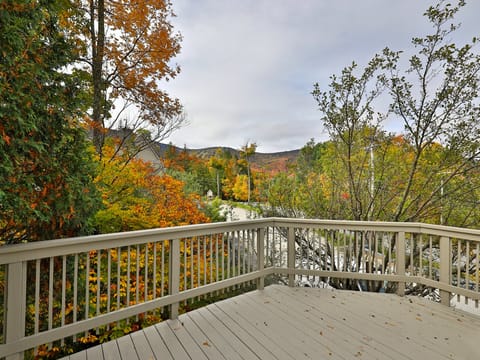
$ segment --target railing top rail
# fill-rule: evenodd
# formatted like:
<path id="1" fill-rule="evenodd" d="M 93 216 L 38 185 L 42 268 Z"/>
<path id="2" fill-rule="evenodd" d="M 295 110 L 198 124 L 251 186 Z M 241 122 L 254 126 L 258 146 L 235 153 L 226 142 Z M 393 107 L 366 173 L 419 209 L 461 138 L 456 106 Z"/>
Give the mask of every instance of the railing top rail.
<path id="1" fill-rule="evenodd" d="M 320 228 L 331 229 L 366 231 L 370 230 L 392 232 L 402 232 L 441 236 L 456 238 L 480 242 L 480 230 L 454 227 L 449 226 L 410 222 L 392 222 L 340 220 L 304 219 L 280 218 L 269 218 L 277 226 L 294 226 L 303 227 L 312 226 Z"/>
<path id="2" fill-rule="evenodd" d="M 338 220 L 299 219 L 285 218 L 267 218 L 230 222 L 188 225 L 166 228 L 144 230 L 80 237 L 11 245 L 0 246 L 0 265 L 5 264 L 54 256 L 58 256 L 79 253 L 94 250 L 119 247 L 144 243 L 178 239 L 197 236 L 271 226 L 290 227 L 313 227 L 325 229 L 333 229 L 363 231 L 408 232 L 462 239 L 480 242 L 480 230 L 467 229 L 420 223 L 378 222 Z"/>
<path id="3" fill-rule="evenodd" d="M 0 265 L 5 264 L 31 260 L 54 256 L 59 256 L 72 254 L 95 250 L 142 244 L 148 242 L 155 242 L 185 238 L 225 232 L 259 228 L 272 225 L 271 219 L 254 219 L 250 220 L 228 222 L 187 225 L 165 228 L 161 228 L 106 234 L 60 239 L 42 241 L 29 243 L 8 245 L 0 246 Z"/>

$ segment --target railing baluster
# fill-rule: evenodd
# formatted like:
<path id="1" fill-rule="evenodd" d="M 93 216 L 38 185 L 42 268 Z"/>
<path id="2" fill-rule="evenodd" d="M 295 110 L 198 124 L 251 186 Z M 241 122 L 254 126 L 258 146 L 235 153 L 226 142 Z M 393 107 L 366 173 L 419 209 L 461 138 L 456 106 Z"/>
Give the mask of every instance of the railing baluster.
<path id="1" fill-rule="evenodd" d="M 480 265 L 479 261 L 480 253 L 480 245 L 477 241 L 476 246 L 476 263 L 475 270 L 476 268 L 475 277 L 475 283 L 476 281 L 475 288 L 476 292 L 479 292 L 480 278 L 479 280 L 480 273 L 480 269 L 479 265 Z M 478 308 L 479 306 L 479 300 L 477 299 L 475 299 L 475 307 Z"/>
<path id="2" fill-rule="evenodd" d="M 96 296 L 96 316 L 99 316 L 101 312 L 101 257 L 102 251 L 98 249 L 97 254 L 97 262 L 96 279 L 97 279 L 96 283 L 97 287 Z M 97 327 L 97 335 L 99 331 Z"/>
<path id="3" fill-rule="evenodd" d="M 415 246 L 415 234 L 410 234 L 409 238 L 410 240 L 410 249 L 409 247 L 410 255 L 409 274 L 413 276 L 414 274 L 415 276 L 414 258 Z"/>
<path id="4" fill-rule="evenodd" d="M 89 290 L 90 290 L 89 286 L 90 266 L 90 256 L 89 252 L 86 252 L 85 276 L 85 319 L 89 319 Z M 85 336 L 87 336 L 89 331 L 85 331 Z"/>
<path id="5" fill-rule="evenodd" d="M 197 287 L 201 286 L 201 246 L 200 242 L 201 240 L 201 236 L 198 236 L 197 239 L 197 274 L 196 272 L 197 278 L 197 282 L 195 287 Z"/>
<path id="6" fill-rule="evenodd" d="M 264 256 L 265 246 L 264 242 L 265 238 L 265 230 L 264 228 L 260 228 L 258 229 L 257 230 L 257 270 L 261 272 L 264 270 L 264 260 L 265 262 Z M 257 281 L 257 289 L 262 290 L 264 289 L 264 276 L 262 275 Z"/>
<path id="7" fill-rule="evenodd" d="M 130 306 L 130 291 L 131 293 L 130 279 L 131 267 L 130 269 L 131 263 L 131 249 L 129 245 L 127 248 L 127 272 L 126 291 L 126 302 L 125 306 L 128 307 Z M 127 322 L 128 324 L 128 320 L 127 318 Z"/>
<path id="8" fill-rule="evenodd" d="M 373 231 L 371 231 L 366 233 L 366 237 L 367 235 L 369 236 L 365 239 L 368 243 L 368 250 L 366 253 L 368 257 L 367 259 L 368 261 L 368 273 L 372 273 L 372 269 L 373 269 L 372 263 L 374 260 L 374 251 L 372 251 L 372 241 Z"/>
<path id="9" fill-rule="evenodd" d="M 75 253 L 74 258 L 74 263 L 73 294 L 73 323 L 77 323 L 78 301 L 78 268 L 79 258 L 78 253 Z M 76 335 L 73 336 L 73 341 L 76 341 Z"/>
<path id="10" fill-rule="evenodd" d="M 466 264 L 465 283 L 465 288 L 468 289 L 469 289 L 470 271 L 470 242 L 468 241 L 466 241 Z M 468 299 L 466 296 L 465 299 L 466 303 L 468 300 Z"/>
<path id="11" fill-rule="evenodd" d="M 231 255 L 232 251 L 231 242 L 231 236 L 232 232 L 228 232 L 227 237 L 227 278 L 230 278 L 231 276 Z M 233 248 L 233 252 L 234 254 L 234 250 Z"/>
<path id="12" fill-rule="evenodd" d="M 136 245 L 135 256 L 135 304 L 139 304 L 139 295 L 140 297 L 139 289 L 140 269 L 140 260 L 141 254 L 140 245 Z M 138 321 L 138 314 L 136 317 L 136 321 Z"/>
<path id="13" fill-rule="evenodd" d="M 179 291 L 180 264 L 179 258 L 180 254 L 180 242 L 179 238 L 174 240 L 170 240 L 170 245 L 169 268 L 169 295 L 176 295 Z M 179 304 L 177 302 L 170 305 L 170 319 L 178 319 L 178 310 Z"/>
<path id="14" fill-rule="evenodd" d="M 246 272 L 246 249 L 245 242 L 248 241 L 247 235 L 245 235 L 249 233 L 245 230 L 242 230 L 242 249 L 241 253 L 242 259 L 242 273 L 245 274 Z"/>
<path id="15" fill-rule="evenodd" d="M 117 295 L 117 309 L 118 311 L 121 307 L 121 281 L 122 275 L 121 270 L 122 272 L 121 261 L 121 254 L 122 252 L 120 247 L 118 247 L 117 250 L 117 287 L 116 291 Z M 119 324 L 120 323 L 116 324 L 119 325 Z"/>
<path id="16" fill-rule="evenodd" d="M 456 273 L 457 279 L 457 286 L 460 286 L 461 282 L 461 244 L 460 239 L 457 239 L 457 275 Z"/>
<path id="17" fill-rule="evenodd" d="M 265 244 L 265 251 L 267 263 L 267 266 L 272 266 L 272 263 L 270 255 L 270 233 L 271 229 L 272 228 L 268 227 L 265 234 L 264 235 L 266 243 Z M 268 262 L 270 258 L 270 265 Z"/>
<path id="18" fill-rule="evenodd" d="M 218 247 L 219 237 L 220 236 L 217 232 L 217 234 L 215 234 L 215 274 L 215 281 L 219 281 L 219 245 Z M 217 293 L 218 295 L 218 292 Z"/>
<path id="19" fill-rule="evenodd" d="M 424 275 L 423 268 L 423 237 L 420 233 L 419 238 L 419 270 L 417 275 L 422 276 Z"/>
<path id="20" fill-rule="evenodd" d="M 396 274 L 402 276 L 406 275 L 405 274 L 405 232 L 398 232 L 396 242 Z M 403 281 L 398 283 L 397 295 L 401 296 L 405 296 L 405 282 Z"/>
<path id="21" fill-rule="evenodd" d="M 194 238 L 190 238 L 189 241 L 190 239 L 190 288 L 193 289 L 194 287 L 194 245 Z"/>
<path id="22" fill-rule="evenodd" d="M 37 259 L 35 263 L 35 316 L 35 320 L 34 332 L 35 334 L 39 332 L 39 326 L 40 318 L 39 320 L 40 312 L 40 285 L 41 287 L 40 278 L 40 273 L 41 269 L 40 267 L 41 263 L 41 259 Z"/>
<path id="23" fill-rule="evenodd" d="M 242 263 L 241 244 L 243 240 L 242 231 L 243 230 L 239 230 L 237 231 L 236 254 L 236 274 L 237 276 L 242 274 Z"/>
<path id="24" fill-rule="evenodd" d="M 107 249 L 107 298 L 106 311 L 108 314 L 111 310 L 111 255 L 112 249 Z"/>
<path id="25" fill-rule="evenodd" d="M 144 297 L 143 301 L 148 301 L 149 279 L 149 267 L 148 265 L 150 261 L 149 258 L 149 243 L 145 243 L 145 256 L 144 275 Z"/>
<path id="26" fill-rule="evenodd" d="M 202 239 L 203 260 L 203 285 L 206 285 L 207 283 L 207 268 L 208 270 L 206 248 L 207 236 L 203 236 Z"/>
<path id="27" fill-rule="evenodd" d="M 181 288 L 181 290 L 186 290 L 188 287 L 188 265 L 187 246 L 187 239 L 182 239 L 183 247 L 184 251 L 183 252 L 183 280 L 184 278 L 183 284 L 180 284 Z M 185 306 L 188 302 L 188 300 L 185 300 Z"/>
<path id="28" fill-rule="evenodd" d="M 49 277 L 48 298 L 48 330 L 52 329 L 53 325 L 53 297 L 54 267 L 54 258 L 50 256 L 49 261 Z"/>
<path id="29" fill-rule="evenodd" d="M 451 277 L 451 250 L 450 239 L 445 236 L 441 236 L 440 239 L 440 282 L 450 285 Z M 450 306 L 450 291 L 440 290 L 441 303 L 446 306 Z M 459 241 L 457 243 L 460 248 Z M 459 279 L 456 280 L 459 281 Z"/>
<path id="30" fill-rule="evenodd" d="M 153 291 L 152 297 L 153 299 L 157 298 L 157 292 L 156 294 L 157 288 L 157 250 L 158 244 L 159 243 L 155 242 L 153 244 L 153 265 L 152 282 L 153 280 L 152 289 L 152 293 Z M 186 250 L 184 250 L 184 254 L 186 254 Z"/>
<path id="31" fill-rule="evenodd" d="M 66 258 L 65 254 L 62 258 L 62 279 L 61 304 L 61 327 L 65 326 L 65 319 L 66 299 L 66 273 L 67 269 L 66 264 Z M 64 344 L 64 338 L 62 338 L 61 341 L 61 346 L 65 345 Z"/>
<path id="32" fill-rule="evenodd" d="M 432 268 L 433 254 L 433 250 L 432 237 L 430 234 L 429 239 L 429 279 L 433 279 Z"/>
<path id="33" fill-rule="evenodd" d="M 25 336 L 25 323 L 26 301 L 27 270 L 26 266 L 26 262 L 18 262 L 16 263 L 11 263 L 7 265 L 6 306 L 6 330 L 5 337 L 6 343 L 10 343 L 20 339 Z M 24 358 L 23 351 L 6 357 L 6 360 L 20 360 Z"/>
<path id="34" fill-rule="evenodd" d="M 288 229 L 287 245 L 288 247 L 288 257 L 287 266 L 289 270 L 288 281 L 288 283 L 290 287 L 294 287 L 295 283 L 295 275 L 293 272 L 295 269 L 295 230 L 293 226 L 289 226 Z"/>
<path id="35" fill-rule="evenodd" d="M 209 259 L 210 267 L 210 272 L 209 283 L 210 283 L 214 282 L 213 277 L 213 272 L 214 268 L 213 261 L 214 254 L 213 253 L 213 242 L 214 242 L 213 238 L 213 234 L 209 235 L 209 241 L 210 261 Z M 216 253 L 215 256 L 216 258 Z"/>
<path id="36" fill-rule="evenodd" d="M 165 277 L 165 253 L 164 248 L 165 244 L 163 241 L 161 244 L 161 297 L 165 296 L 164 295 L 165 282 L 164 284 Z"/>

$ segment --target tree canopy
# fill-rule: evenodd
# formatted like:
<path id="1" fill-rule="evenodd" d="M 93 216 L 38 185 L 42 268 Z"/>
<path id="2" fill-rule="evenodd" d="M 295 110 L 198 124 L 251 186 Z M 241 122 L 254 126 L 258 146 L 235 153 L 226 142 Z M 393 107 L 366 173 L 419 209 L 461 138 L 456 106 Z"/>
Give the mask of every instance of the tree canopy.
<path id="1" fill-rule="evenodd" d="M 459 45 L 452 42 L 453 34 L 460 28 L 454 21 L 455 16 L 465 5 L 464 0 L 452 4 L 441 1 L 426 10 L 425 15 L 433 28 L 430 34 L 412 39 L 412 48 L 407 51 L 394 51 L 388 48 L 373 57 L 363 69 L 355 62 L 344 68 L 340 75 L 333 75 L 327 89 L 321 84 L 315 84 L 312 93 L 322 115 L 322 121 L 331 138 L 319 150 L 313 142 L 306 145 L 293 177 L 279 178 L 271 189 L 270 199 L 276 210 L 285 208 L 286 212 L 315 217 L 364 220 L 419 221 L 478 227 L 480 215 L 477 210 L 480 183 L 478 182 L 480 146 L 480 126 L 478 120 L 480 116 L 479 90 L 480 54 L 476 50 L 477 38 L 473 37 L 470 43 Z M 392 123 L 402 124 L 404 131 L 398 134 L 387 133 L 385 124 L 387 119 Z M 287 192 L 278 186 L 290 186 Z"/>
<path id="2" fill-rule="evenodd" d="M 5 244 L 75 235 L 89 231 L 89 220 L 98 207 L 99 201 L 93 182 L 94 172 L 83 129 L 79 127 L 79 119 L 86 107 L 82 100 L 85 87 L 81 80 L 67 71 L 67 66 L 75 60 L 72 44 L 61 29 L 60 21 L 68 6 L 68 2 L 43 0 L 39 1 L 4 1 L 0 5 L 0 80 L 0 237 Z"/>
<path id="3" fill-rule="evenodd" d="M 93 129 L 94 143 L 98 153 L 101 153 L 103 143 L 105 139 L 105 129 L 123 126 L 134 130 L 149 129 L 151 136 L 151 141 L 163 139 L 174 130 L 183 124 L 185 118 L 181 115 L 182 109 L 179 100 L 171 97 L 162 88 L 164 82 L 174 78 L 179 72 L 180 68 L 170 62 L 180 52 L 181 35 L 175 32 L 169 21 L 174 16 L 171 4 L 168 0 L 113 1 L 109 0 L 74 0 L 75 7 L 69 20 L 72 35 L 77 39 L 80 61 L 77 65 L 85 71 L 91 87 L 91 97 L 89 122 Z M 128 108 L 129 114 L 124 113 Z"/>

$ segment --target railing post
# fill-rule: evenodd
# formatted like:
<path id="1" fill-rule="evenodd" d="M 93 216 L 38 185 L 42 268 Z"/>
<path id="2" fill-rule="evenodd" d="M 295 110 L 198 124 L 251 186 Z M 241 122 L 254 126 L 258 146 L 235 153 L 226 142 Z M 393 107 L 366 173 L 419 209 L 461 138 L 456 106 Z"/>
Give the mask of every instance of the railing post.
<path id="1" fill-rule="evenodd" d="M 450 285 L 451 275 L 451 254 L 450 237 L 441 236 L 440 239 L 440 258 L 439 281 L 443 283 Z M 440 290 L 440 294 L 441 304 L 448 306 L 450 306 L 450 291 Z"/>
<path id="2" fill-rule="evenodd" d="M 257 270 L 261 272 L 264 270 L 264 246 L 265 232 L 265 228 L 261 228 L 257 229 Z M 257 289 L 259 290 L 263 290 L 264 288 L 264 275 L 262 275 L 257 281 Z"/>
<path id="3" fill-rule="evenodd" d="M 26 286 L 27 278 L 26 263 L 18 263 L 8 264 L 7 272 L 6 311 L 6 323 L 5 330 L 6 334 L 5 338 L 7 343 L 10 343 L 25 337 L 25 318 L 26 296 Z M 6 357 L 6 360 L 20 360 L 24 358 L 23 351 Z"/>
<path id="4" fill-rule="evenodd" d="M 398 232 L 396 242 L 396 275 L 405 276 L 405 256 L 406 252 L 405 247 L 405 232 Z M 403 282 L 398 282 L 397 295 L 401 296 L 405 296 L 405 282 L 401 281 Z"/>
<path id="5" fill-rule="evenodd" d="M 179 294 L 180 276 L 180 239 L 174 239 L 170 241 L 170 247 L 169 270 L 169 295 Z M 170 305 L 170 319 L 178 319 L 178 313 L 179 303 L 177 302 Z"/>
<path id="6" fill-rule="evenodd" d="M 294 227 L 289 227 L 288 230 L 287 244 L 288 248 L 288 261 L 287 265 L 289 270 L 288 283 L 290 287 L 294 287 L 295 283 L 295 276 L 294 272 L 295 268 L 295 238 Z"/>

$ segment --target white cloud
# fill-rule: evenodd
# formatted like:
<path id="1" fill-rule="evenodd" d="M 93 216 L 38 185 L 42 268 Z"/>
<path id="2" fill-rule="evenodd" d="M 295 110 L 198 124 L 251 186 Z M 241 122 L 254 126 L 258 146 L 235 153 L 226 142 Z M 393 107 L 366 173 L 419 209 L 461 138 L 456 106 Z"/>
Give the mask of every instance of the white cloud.
<path id="1" fill-rule="evenodd" d="M 182 73 L 167 85 L 167 90 L 184 104 L 190 124 L 172 135 L 169 140 L 180 146 L 197 147 L 226 145 L 238 148 L 248 140 L 259 142 L 259 151 L 265 152 L 286 150 L 302 147 L 310 138 L 323 139 L 324 135 L 311 93 L 315 81 L 328 86 L 329 76 L 340 71 L 353 60 L 363 65 L 386 45 L 395 50 L 408 47 L 411 36 L 425 34 L 430 28 L 422 14 L 430 2 L 415 0 L 390 1 L 380 0 L 241 0 L 176 0 L 172 4 L 178 16 L 174 21 L 174 27 L 183 34 L 182 52 L 176 60 L 182 68 Z M 471 3 L 463 11 L 462 19 L 467 40 L 473 36 L 472 30 L 477 23 L 476 14 L 480 13 L 480 2 Z"/>

